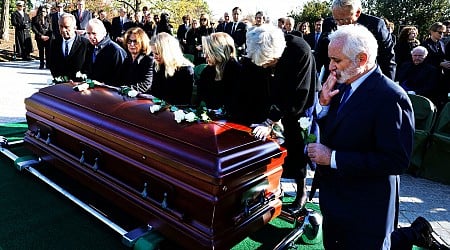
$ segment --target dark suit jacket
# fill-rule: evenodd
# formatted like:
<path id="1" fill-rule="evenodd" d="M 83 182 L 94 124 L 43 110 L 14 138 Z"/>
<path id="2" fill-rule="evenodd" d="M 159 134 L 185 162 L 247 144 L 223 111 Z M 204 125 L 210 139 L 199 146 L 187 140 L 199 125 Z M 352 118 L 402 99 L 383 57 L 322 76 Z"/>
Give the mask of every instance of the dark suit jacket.
<path id="1" fill-rule="evenodd" d="M 30 31 L 31 25 L 31 20 L 28 14 L 24 11 L 24 18 L 17 10 L 11 14 L 11 23 L 15 28 L 15 41 L 16 53 L 26 58 L 33 50 Z"/>
<path id="2" fill-rule="evenodd" d="M 70 13 L 75 16 L 76 22 L 77 30 L 85 30 L 86 27 L 90 19 L 92 19 L 92 13 L 88 10 L 84 9 L 82 13 L 82 18 L 80 21 L 78 10 L 75 10 Z"/>
<path id="3" fill-rule="evenodd" d="M 50 14 L 51 22 L 52 31 L 53 35 L 53 39 L 60 38 L 61 38 L 61 36 L 59 28 L 59 13 L 57 12 L 55 13 Z"/>
<path id="4" fill-rule="evenodd" d="M 247 28 L 246 24 L 242 22 L 238 22 L 234 32 L 232 32 L 233 22 L 229 22 L 226 27 L 226 28 L 225 32 L 231 35 L 234 40 L 236 47 L 241 47 L 245 45 L 246 40 L 246 36 Z"/>
<path id="5" fill-rule="evenodd" d="M 181 26 L 180 24 L 177 30 L 177 38 L 180 42 L 184 40 L 185 38 L 186 40 L 186 34 L 189 29 L 189 25 L 187 28 L 185 24 L 181 24 Z"/>
<path id="6" fill-rule="evenodd" d="M 377 62 L 380 67 L 382 72 L 391 79 L 395 79 L 395 72 L 396 68 L 394 48 L 395 43 L 394 42 L 391 35 L 387 29 L 384 21 L 380 18 L 362 13 L 356 22 L 366 27 L 375 37 L 377 41 L 378 45 Z"/>
<path id="7" fill-rule="evenodd" d="M 63 42 L 62 38 L 57 38 L 51 42 L 50 58 L 51 58 L 50 70 L 53 77 L 63 76 L 67 76 L 71 79 L 75 79 L 76 72 L 80 71 L 84 73 L 86 70 L 86 55 L 89 42 L 86 38 L 76 35 L 75 39 L 71 48 L 68 56 L 64 58 L 62 47 Z"/>
<path id="8" fill-rule="evenodd" d="M 390 237 L 390 233 L 393 229 L 397 212 L 395 204 L 398 199 L 399 175 L 405 172 L 408 166 L 413 144 L 414 126 L 414 119 L 411 102 L 400 86 L 382 74 L 378 66 L 375 71 L 355 90 L 338 114 L 337 111 L 342 94 L 336 95 L 332 100 L 328 114 L 320 120 L 321 136 L 321 143 L 336 151 L 335 157 L 337 169 L 333 169 L 328 166 L 318 166 L 318 170 L 321 176 L 320 188 L 320 205 L 324 218 L 324 228 L 328 234 L 328 239 L 332 241 L 336 238 L 344 243 L 343 249 L 381 249 L 384 239 Z"/>
<path id="9" fill-rule="evenodd" d="M 121 25 L 120 20 L 120 16 L 119 16 L 112 18 L 111 27 L 111 33 L 110 35 L 112 40 L 115 41 L 119 37 L 121 37 L 124 31 L 124 27 Z M 125 22 L 124 25 L 126 22 L 125 20 Z"/>

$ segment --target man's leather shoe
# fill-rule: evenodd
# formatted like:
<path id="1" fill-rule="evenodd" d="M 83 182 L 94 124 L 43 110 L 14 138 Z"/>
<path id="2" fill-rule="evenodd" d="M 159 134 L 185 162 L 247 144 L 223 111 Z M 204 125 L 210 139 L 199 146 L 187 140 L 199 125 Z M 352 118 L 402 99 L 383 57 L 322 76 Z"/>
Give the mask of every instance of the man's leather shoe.
<path id="1" fill-rule="evenodd" d="M 417 242 L 414 242 L 414 244 L 420 247 L 423 247 L 432 250 L 448 250 L 449 248 L 442 243 L 441 244 L 442 241 L 434 237 L 434 231 L 431 225 L 426 219 L 422 217 L 419 217 L 415 219 L 411 225 L 412 230 L 413 229 L 417 236 Z"/>

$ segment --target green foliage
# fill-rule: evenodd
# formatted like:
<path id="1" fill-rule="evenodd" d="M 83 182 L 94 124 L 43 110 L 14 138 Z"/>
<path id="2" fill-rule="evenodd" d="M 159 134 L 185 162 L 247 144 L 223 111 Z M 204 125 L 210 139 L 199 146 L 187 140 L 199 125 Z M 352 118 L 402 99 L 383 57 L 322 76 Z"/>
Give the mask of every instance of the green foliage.
<path id="1" fill-rule="evenodd" d="M 295 19 L 296 23 L 307 21 L 313 25 L 314 21 L 321 17 L 324 18 L 330 16 L 331 16 L 330 3 L 331 2 L 320 0 L 313 0 L 305 3 L 303 7 L 299 9 L 298 8 L 299 12 L 292 11 L 287 15 L 292 17 Z"/>
<path id="2" fill-rule="evenodd" d="M 395 24 L 396 27 L 394 31 L 396 35 L 402 27 L 406 25 L 413 25 L 418 27 L 421 40 L 425 38 L 429 33 L 428 31 L 430 26 L 434 23 L 439 21 L 443 21 L 450 18 L 450 0 L 432 0 L 434 1 L 424 0 L 407 1 L 401 0 L 378 0 L 373 3 L 373 9 L 371 13 L 377 16 L 384 17 Z"/>

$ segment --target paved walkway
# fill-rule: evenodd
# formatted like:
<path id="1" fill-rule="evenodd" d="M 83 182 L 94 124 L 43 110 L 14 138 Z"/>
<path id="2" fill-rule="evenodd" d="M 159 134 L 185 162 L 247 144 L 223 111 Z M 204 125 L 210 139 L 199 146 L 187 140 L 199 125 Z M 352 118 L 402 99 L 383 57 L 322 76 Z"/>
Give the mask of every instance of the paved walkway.
<path id="1" fill-rule="evenodd" d="M 450 186 L 419 178 L 415 178 L 408 175 L 401 176 L 400 205 L 400 226 L 408 226 L 418 216 L 422 216 L 428 219 L 431 223 L 437 234 L 450 246 Z M 24 99 L 43 87 L 48 86 L 48 82 L 51 78 L 49 70 L 39 70 L 39 61 L 24 62 L 19 61 L 17 62 L 10 62 L 0 63 L 0 123 L 11 122 L 24 121 L 25 112 Z M 286 181 L 283 186 L 286 191 L 295 189 L 294 184 L 290 184 Z M 308 181 L 308 189 L 312 180 L 311 172 Z M 313 201 L 317 202 L 317 198 Z"/>

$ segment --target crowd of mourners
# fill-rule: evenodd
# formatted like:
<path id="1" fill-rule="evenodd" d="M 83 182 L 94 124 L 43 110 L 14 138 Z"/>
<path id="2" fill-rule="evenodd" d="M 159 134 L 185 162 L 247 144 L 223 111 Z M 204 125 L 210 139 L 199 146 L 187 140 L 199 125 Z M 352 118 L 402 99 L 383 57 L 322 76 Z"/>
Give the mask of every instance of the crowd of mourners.
<path id="1" fill-rule="evenodd" d="M 54 6 L 41 5 L 32 19 L 25 13 L 23 1 L 17 1 L 17 10 L 11 17 L 16 34 L 16 53 L 25 60 L 30 60 L 31 44 L 30 29 L 33 30 L 39 51 L 40 68 L 49 68 L 53 77 L 65 77 L 76 81 L 77 72 L 86 73 L 88 78 L 113 86 L 127 86 L 141 93 L 150 94 L 175 105 L 197 105 L 203 101 L 208 108 L 224 110 L 227 119 L 251 126 L 255 137 L 262 140 L 275 135 L 288 151 L 283 166 L 283 177 L 296 179 L 297 189 L 296 200 L 285 209 L 294 214 L 303 209 L 307 199 L 305 182 L 307 166 L 317 166 L 316 176 L 321 175 L 320 204 L 324 216 L 323 233 L 325 247 L 331 249 L 384 249 L 387 245 L 395 249 L 411 249 L 411 244 L 431 247 L 431 226 L 422 218 L 414 221 L 410 230 L 395 230 L 398 217 L 398 175 L 407 168 L 411 153 L 414 124 L 411 104 L 405 93 L 422 95 L 429 98 L 440 108 L 448 101 L 450 89 L 450 21 L 433 23 L 424 41 L 418 41 L 419 31 L 415 26 L 402 26 L 398 37 L 393 33 L 394 23 L 363 13 L 360 0 L 333 0 L 331 17 L 318 18 L 311 24 L 302 21 L 297 25 L 292 17 L 279 18 L 276 25 L 271 24 L 262 11 L 257 11 L 252 20 L 242 18 L 242 11 L 238 6 L 225 13 L 215 25 L 206 13 L 196 18 L 186 14 L 175 32 L 167 13 L 152 15 L 145 6 L 140 12 L 130 16 L 123 7 L 109 22 L 105 11 L 91 12 L 85 9 L 85 0 L 77 0 L 77 9 L 67 14 L 64 3 L 58 3 Z M 311 126 L 309 133 L 321 131 L 320 138 L 314 143 L 305 142 L 304 132 L 298 121 L 304 116 L 319 121 Z"/>

